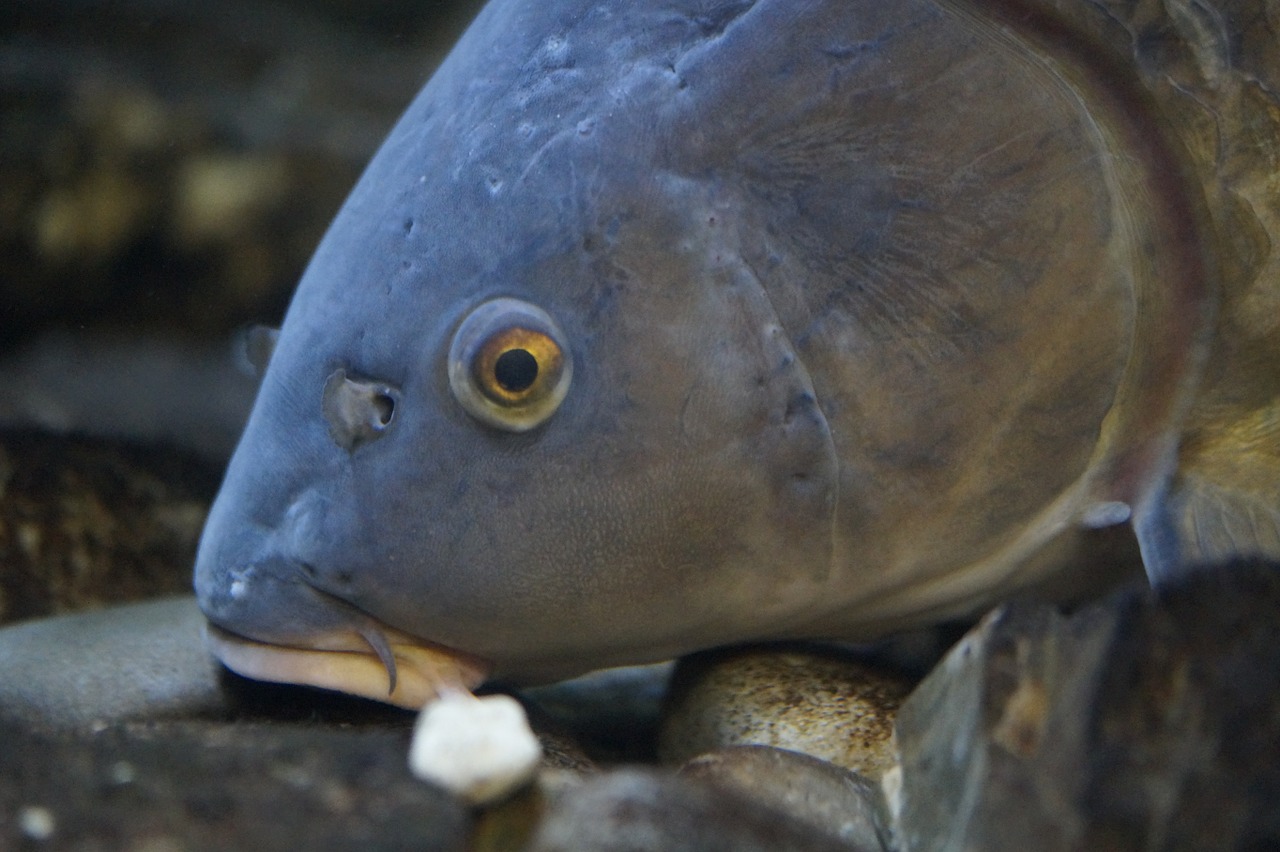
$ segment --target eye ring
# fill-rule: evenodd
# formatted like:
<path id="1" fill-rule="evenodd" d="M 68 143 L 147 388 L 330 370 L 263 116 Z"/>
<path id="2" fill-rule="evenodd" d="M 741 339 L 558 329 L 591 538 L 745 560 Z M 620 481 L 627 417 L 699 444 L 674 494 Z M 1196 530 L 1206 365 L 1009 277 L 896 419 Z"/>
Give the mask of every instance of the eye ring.
<path id="1" fill-rule="evenodd" d="M 448 356 L 448 375 L 453 395 L 469 414 L 487 425 L 513 432 L 528 431 L 546 421 L 557 409 L 566 395 L 572 378 L 573 364 L 566 338 L 554 320 L 542 309 L 528 302 L 504 297 L 482 303 L 464 319 L 455 333 Z"/>

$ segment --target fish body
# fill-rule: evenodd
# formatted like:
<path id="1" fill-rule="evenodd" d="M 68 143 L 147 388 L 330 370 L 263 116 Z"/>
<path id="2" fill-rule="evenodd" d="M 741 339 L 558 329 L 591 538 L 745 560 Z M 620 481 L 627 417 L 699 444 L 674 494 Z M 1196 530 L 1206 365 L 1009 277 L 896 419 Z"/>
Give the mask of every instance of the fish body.
<path id="1" fill-rule="evenodd" d="M 1183 144 L 1134 76 L 1049 3 L 833 2 L 528 3 L 493 0 L 394 128 L 323 239 L 295 294 L 200 545 L 194 581 L 216 651 L 231 667 L 265 678 L 318 683 L 387 699 L 413 707 L 430 698 L 433 679 L 468 685 L 490 673 L 532 681 L 743 641 L 795 638 L 859 639 L 974 611 L 1055 570 L 1091 527 L 1132 522 L 1151 574 L 1175 572 L 1190 559 L 1177 508 L 1179 439 L 1212 353 L 1220 296 L 1212 209 Z M 1251 545 L 1266 549 L 1274 518 L 1265 506 Z"/>

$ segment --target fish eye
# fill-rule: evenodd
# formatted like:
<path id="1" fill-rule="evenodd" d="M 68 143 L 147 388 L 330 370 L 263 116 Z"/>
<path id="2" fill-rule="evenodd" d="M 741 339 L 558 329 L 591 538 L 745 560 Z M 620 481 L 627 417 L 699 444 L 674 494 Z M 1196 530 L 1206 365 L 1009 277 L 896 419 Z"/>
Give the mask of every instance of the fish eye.
<path id="1" fill-rule="evenodd" d="M 572 376 L 572 361 L 564 334 L 550 316 L 536 305 L 510 298 L 499 298 L 481 304 L 463 320 L 454 336 L 448 358 L 448 371 L 451 389 L 455 397 L 468 413 L 485 424 L 512 432 L 528 431 L 546 421 L 556 410 L 566 395 Z"/>

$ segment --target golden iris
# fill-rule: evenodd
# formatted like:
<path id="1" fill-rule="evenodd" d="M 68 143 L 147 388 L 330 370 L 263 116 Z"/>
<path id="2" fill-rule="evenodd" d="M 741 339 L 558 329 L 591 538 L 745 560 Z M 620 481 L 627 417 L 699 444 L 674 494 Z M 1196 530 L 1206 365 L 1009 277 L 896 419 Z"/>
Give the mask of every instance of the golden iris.
<path id="1" fill-rule="evenodd" d="M 556 384 L 562 371 L 563 358 L 560 346 L 549 335 L 534 329 L 515 327 L 496 332 L 479 347 L 472 362 L 472 374 L 476 385 L 487 398 L 502 406 L 520 406 L 540 397 Z"/>

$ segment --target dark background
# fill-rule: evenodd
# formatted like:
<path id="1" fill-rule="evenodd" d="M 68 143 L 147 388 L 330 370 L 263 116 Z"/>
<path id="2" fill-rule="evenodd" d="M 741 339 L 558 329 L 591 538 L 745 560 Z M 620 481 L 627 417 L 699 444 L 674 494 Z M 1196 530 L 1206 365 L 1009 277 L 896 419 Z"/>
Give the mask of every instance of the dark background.
<path id="1" fill-rule="evenodd" d="M 0 623 L 189 590 L 192 560 L 203 519 L 255 393 L 256 379 L 238 359 L 239 332 L 254 323 L 276 324 L 316 243 L 381 140 L 478 8 L 477 0 L 87 0 L 15 0 L 0 14 Z"/>
<path id="2" fill-rule="evenodd" d="M 0 354 L 6 354 L 55 327 L 217 340 L 245 322 L 277 322 L 303 266 L 328 222 L 382 137 L 480 5 L 474 0 L 295 0 L 274 2 L 18 0 L 7 5 L 0 35 Z"/>

